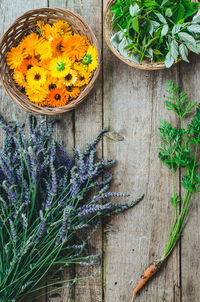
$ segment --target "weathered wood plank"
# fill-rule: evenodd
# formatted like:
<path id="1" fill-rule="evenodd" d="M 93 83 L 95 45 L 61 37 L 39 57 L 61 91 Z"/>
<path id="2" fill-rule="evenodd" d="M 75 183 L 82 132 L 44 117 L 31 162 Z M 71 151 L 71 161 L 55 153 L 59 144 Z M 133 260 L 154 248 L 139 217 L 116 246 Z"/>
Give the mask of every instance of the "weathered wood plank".
<path id="1" fill-rule="evenodd" d="M 25 1 L 21 0 L 11 1 L 5 0 L 1 0 L 0 3 L 0 38 L 3 34 L 8 28 L 15 20 L 17 18 L 25 12 L 31 9 L 34 9 L 42 6 L 46 6 L 47 4 L 47 0 L 33 0 L 35 1 L 29 0 Z M 24 123 L 27 119 L 27 113 L 25 112 L 14 103 L 6 94 L 2 88 L 0 83 L 0 112 L 5 119 L 10 121 L 13 117 L 14 114 L 18 119 L 18 120 Z M 39 299 L 39 302 L 45 302 L 46 300 L 45 296 L 44 296 Z M 47 291 L 43 290 L 42 290 L 36 295 L 40 295 L 45 293 Z"/>
<path id="2" fill-rule="evenodd" d="M 99 79 L 99 83 L 95 89 L 79 108 L 75 112 L 75 118 L 74 122 L 75 132 L 74 134 L 75 138 L 75 144 L 84 147 L 85 143 L 93 138 L 96 134 L 102 127 L 102 119 L 101 112 L 102 108 L 101 79 Z M 101 40 L 101 34 L 102 36 L 101 27 L 101 6 L 98 1 L 86 1 L 82 2 L 78 1 L 71 1 L 67 2 L 62 0 L 50 0 L 49 3 L 50 6 L 56 6 L 66 8 L 78 13 L 84 18 L 86 19 L 89 24 L 95 31 L 98 35 L 99 41 Z M 75 298 L 74 298 L 76 302 L 89 301 L 94 301 L 96 302 L 101 301 L 101 274 L 93 279 L 88 279 L 80 281 L 76 284 L 75 289 Z M 101 229 L 100 229 L 97 236 L 97 233 L 94 239 L 91 240 L 91 245 L 95 247 L 90 250 L 91 254 L 92 253 L 101 251 Z M 68 292 L 68 290 L 63 290 L 61 293 L 61 298 L 55 298 L 48 300 L 52 302 L 67 301 L 71 301 L 69 297 L 71 296 Z M 76 275 L 79 277 L 91 274 L 91 269 L 79 268 L 77 265 L 76 270 Z M 62 131 L 59 127 L 58 136 L 61 130 Z M 92 124 L 92 127 L 87 126 Z M 71 129 L 70 131 L 71 135 L 72 133 Z M 73 296 L 71 299 L 73 300 Z"/>
<path id="3" fill-rule="evenodd" d="M 72 154 L 72 147 L 74 147 L 74 112 L 72 111 L 59 116 L 54 117 L 58 121 L 55 125 L 55 129 L 54 134 L 57 142 L 58 141 L 62 141 L 63 143 L 64 148 L 70 153 L 68 154 Z M 73 294 L 74 288 L 72 287 L 68 288 L 68 287 L 61 289 L 55 287 L 51 287 L 47 289 L 49 290 L 55 290 L 55 291 L 49 294 L 47 294 L 47 301 L 50 302 L 72 302 L 73 300 Z M 66 269 L 60 274 L 60 279 L 63 281 L 72 279 L 74 276 L 74 269 L 75 268 L 71 267 Z M 48 2 L 48 6 L 51 7 L 57 7 L 66 8 L 66 1 L 54 0 L 49 0 Z M 64 283 L 62 283 L 62 286 L 66 286 L 68 282 Z"/>
<path id="4" fill-rule="evenodd" d="M 104 294 L 105 300 L 110 302 L 119 301 L 127 302 L 131 300 L 132 291 L 144 269 L 156 258 L 161 256 L 167 241 L 170 219 L 170 198 L 172 191 L 172 180 L 167 170 L 159 161 L 157 146 L 158 139 L 157 132 L 160 119 L 169 119 L 175 121 L 173 117 L 169 116 L 164 106 L 163 98 L 166 80 L 178 78 L 177 67 L 167 70 L 155 72 L 140 71 L 129 67 L 117 59 L 111 54 L 106 45 L 104 47 L 104 125 L 120 134 L 122 140 L 114 141 L 106 138 L 104 142 L 104 156 L 118 160 L 114 172 L 114 182 L 112 190 L 130 192 L 133 198 L 145 192 L 145 198 L 139 205 L 125 213 L 111 219 L 112 231 L 107 233 L 104 245 L 105 254 L 104 263 Z M 179 252 L 177 248 L 164 270 L 145 288 L 137 299 L 138 302 L 151 301 L 155 302 L 166 301 L 180 301 L 179 284 Z"/>
<path id="5" fill-rule="evenodd" d="M 102 128 L 102 79 L 100 75 L 97 81 L 94 89 L 87 98 L 75 112 L 75 144 L 84 147 L 88 141 L 92 140 Z M 85 268 L 77 266 L 76 269 L 77 276 L 87 276 L 94 272 L 97 268 L 100 272 L 95 277 L 78 281 L 75 287 L 75 302 L 102 302 L 102 277 L 101 266 L 89 268 Z M 88 23 L 91 27 L 95 34 L 101 48 L 102 32 L 102 5 L 100 0 L 94 0 L 80 1 L 76 0 L 71 3 L 70 8 L 81 15 Z M 99 229 L 90 240 L 89 252 L 92 254 L 102 254 L 102 230 L 100 226 Z M 101 143 L 99 144 L 98 149 L 99 154 L 101 157 L 102 149 Z"/>
<path id="6" fill-rule="evenodd" d="M 182 302 L 198 302 L 200 298 L 200 286 L 199 288 L 200 278 L 199 272 L 200 266 L 199 260 L 200 248 L 200 228 L 199 213 L 200 209 L 199 200 L 199 195 L 197 195 L 193 201 L 192 204 L 187 224 L 183 232 L 183 235 L 181 241 L 181 269 L 182 291 Z M 191 56 L 190 64 L 181 63 L 180 73 L 181 77 L 181 89 L 188 94 L 190 99 L 200 102 L 199 82 L 200 74 L 200 59 L 196 55 Z"/>

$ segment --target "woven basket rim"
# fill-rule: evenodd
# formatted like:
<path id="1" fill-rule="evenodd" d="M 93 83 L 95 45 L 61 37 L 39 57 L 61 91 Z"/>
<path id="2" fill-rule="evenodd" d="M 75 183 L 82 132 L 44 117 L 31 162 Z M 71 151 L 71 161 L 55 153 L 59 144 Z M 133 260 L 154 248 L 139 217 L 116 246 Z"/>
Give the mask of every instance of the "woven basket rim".
<path id="1" fill-rule="evenodd" d="M 138 64 L 125 58 L 113 45 L 110 40 L 111 36 L 110 33 L 111 33 L 108 22 L 110 21 L 109 14 L 111 17 L 111 12 L 110 14 L 109 10 L 114 2 L 116 2 L 116 0 L 108 0 L 108 1 L 105 7 L 103 15 L 103 28 L 104 38 L 109 48 L 113 53 L 116 56 L 122 61 L 131 67 L 143 70 L 149 70 L 149 71 L 166 69 L 167 68 L 164 62 L 163 63 L 151 62 L 146 60 L 142 60 L 145 61 L 141 64 Z M 172 66 L 176 64 L 181 61 L 183 60 L 181 59 L 180 59 L 175 62 L 174 62 Z M 197 2 L 198 4 L 198 0 L 191 1 L 193 2 Z"/>
<path id="2" fill-rule="evenodd" d="M 82 16 L 67 9 L 55 7 L 42 7 L 44 8 L 39 8 L 26 11 L 25 13 L 18 17 L 6 31 L 0 40 L 0 58 L 1 56 L 1 52 L 2 48 L 6 43 L 7 38 L 10 33 L 19 25 L 19 23 L 27 18 L 35 14 L 40 15 L 42 19 L 42 12 L 57 13 L 62 13 L 66 19 L 66 20 L 70 25 L 70 20 L 67 19 L 71 16 L 75 20 L 80 21 L 80 25 L 84 26 L 84 34 L 91 37 L 90 42 L 97 50 L 98 59 L 98 63 L 97 67 L 93 73 L 92 77 L 90 81 L 81 92 L 79 96 L 74 100 L 65 105 L 66 106 L 50 108 L 52 107 L 42 107 L 31 102 L 26 95 L 19 90 L 17 97 L 13 96 L 13 92 L 11 88 L 10 84 L 8 84 L 8 78 L 5 79 L 2 70 L 4 65 L 0 61 L 0 81 L 3 87 L 9 96 L 14 102 L 25 110 L 32 113 L 44 115 L 56 115 L 64 113 L 73 110 L 83 102 L 94 86 L 95 82 L 99 75 L 100 71 L 100 63 L 101 53 L 98 41 L 92 29 L 91 28 Z M 23 98 L 23 104 L 21 103 Z M 86 28 L 87 32 L 85 32 Z"/>

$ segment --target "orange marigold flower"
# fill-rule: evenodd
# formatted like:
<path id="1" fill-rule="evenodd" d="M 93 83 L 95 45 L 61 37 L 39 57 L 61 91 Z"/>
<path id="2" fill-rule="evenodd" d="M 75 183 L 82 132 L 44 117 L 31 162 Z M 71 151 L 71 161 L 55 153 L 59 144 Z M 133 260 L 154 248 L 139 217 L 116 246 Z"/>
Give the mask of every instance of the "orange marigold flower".
<path id="1" fill-rule="evenodd" d="M 81 91 L 79 87 L 67 86 L 65 86 L 65 93 L 69 94 L 70 98 L 72 99 L 76 99 L 79 95 Z"/>
<path id="2" fill-rule="evenodd" d="M 39 35 L 35 33 L 32 33 L 28 35 L 21 41 L 20 45 L 24 54 L 26 57 L 30 56 L 34 57 L 35 55 L 35 51 L 37 47 L 41 40 L 39 37 Z"/>
<path id="3" fill-rule="evenodd" d="M 36 55 L 39 55 L 41 60 L 46 59 L 48 59 L 52 57 L 52 53 L 51 42 L 49 41 L 43 40 L 45 39 L 40 39 L 40 43 L 37 46 L 35 50 Z"/>
<path id="4" fill-rule="evenodd" d="M 58 36 L 54 38 L 51 44 L 51 46 L 53 51 L 53 55 L 56 56 L 61 56 L 63 51 L 63 39 L 62 37 L 58 35 Z"/>
<path id="5" fill-rule="evenodd" d="M 28 70 L 33 67 L 36 66 L 38 66 L 38 60 L 34 58 L 30 59 L 24 59 L 22 63 L 19 68 L 20 71 L 25 75 L 26 75 Z"/>
<path id="6" fill-rule="evenodd" d="M 13 74 L 13 78 L 18 85 L 24 87 L 25 87 L 26 83 L 26 80 L 24 75 L 20 70 L 16 69 L 15 69 Z"/>
<path id="7" fill-rule="evenodd" d="M 68 100 L 66 96 L 61 88 L 54 88 L 56 89 L 52 89 L 49 93 L 47 98 L 48 104 L 49 106 L 54 107 L 59 107 L 64 106 L 67 102 Z"/>
<path id="8" fill-rule="evenodd" d="M 45 38 L 50 41 L 52 41 L 57 35 L 57 30 L 54 28 L 56 27 L 54 27 L 49 24 L 45 24 L 44 29 L 43 27 L 44 35 L 43 33 L 44 38 Z"/>
<path id="9" fill-rule="evenodd" d="M 22 52 L 22 48 L 18 46 L 16 47 L 12 47 L 10 51 L 7 54 L 7 61 L 8 67 L 9 65 L 11 69 L 18 68 L 22 63 L 25 57 L 25 56 Z"/>
<path id="10" fill-rule="evenodd" d="M 75 35 L 67 37 L 64 38 L 63 44 L 63 48 L 64 54 L 74 61 L 77 59 L 77 60 L 81 60 L 85 55 L 87 51 L 88 46 L 84 38 L 81 36 L 77 34 L 75 34 Z"/>
<path id="11" fill-rule="evenodd" d="M 85 41 L 86 45 L 89 46 L 90 44 L 90 42 L 86 36 L 82 36 L 82 37 Z"/>
<path id="12" fill-rule="evenodd" d="M 39 66 L 47 70 L 49 70 L 49 67 L 51 59 L 47 58 L 49 59 L 44 59 L 39 62 Z"/>

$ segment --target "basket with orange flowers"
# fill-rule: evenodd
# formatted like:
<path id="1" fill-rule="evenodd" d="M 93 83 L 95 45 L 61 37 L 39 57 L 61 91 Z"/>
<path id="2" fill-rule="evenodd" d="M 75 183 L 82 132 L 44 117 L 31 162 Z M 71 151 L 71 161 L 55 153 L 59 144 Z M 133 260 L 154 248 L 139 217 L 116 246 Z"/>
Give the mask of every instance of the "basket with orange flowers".
<path id="1" fill-rule="evenodd" d="M 29 11 L 16 20 L 14 24 L 9 28 L 0 41 L 0 79 L 4 88 L 13 101 L 15 102 L 28 112 L 49 115 L 56 115 L 76 108 L 86 97 L 93 87 L 99 73 L 100 65 L 100 55 L 97 41 L 94 34 L 88 25 L 80 16 L 65 9 L 55 8 L 44 8 Z"/>

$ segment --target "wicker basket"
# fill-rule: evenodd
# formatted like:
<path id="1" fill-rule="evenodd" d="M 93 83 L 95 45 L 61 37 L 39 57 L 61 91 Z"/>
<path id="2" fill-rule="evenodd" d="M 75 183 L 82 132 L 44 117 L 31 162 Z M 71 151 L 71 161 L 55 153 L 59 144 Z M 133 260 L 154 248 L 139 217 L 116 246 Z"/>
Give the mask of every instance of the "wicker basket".
<path id="1" fill-rule="evenodd" d="M 25 110 L 31 113 L 46 115 L 56 115 L 75 109 L 85 98 L 92 89 L 97 78 L 100 70 L 100 52 L 96 38 L 90 27 L 88 25 L 80 16 L 70 11 L 65 9 L 57 8 L 51 7 L 53 8 L 44 8 L 32 10 L 28 11 L 16 20 L 13 25 L 9 28 L 0 41 L 0 80 L 4 88 L 10 97 L 14 102 L 20 106 Z M 6 58 L 7 54 L 11 47 L 15 47 L 28 31 L 29 32 L 34 29 L 38 21 L 44 21 L 50 23 L 50 24 L 55 22 L 58 20 L 62 20 L 68 22 L 72 28 L 73 32 L 83 35 L 86 35 L 92 45 L 96 47 L 98 54 L 98 65 L 96 70 L 95 70 L 89 83 L 82 91 L 78 98 L 70 102 L 66 105 L 61 107 L 54 108 L 46 107 L 41 107 L 29 101 L 28 97 L 18 89 L 18 88 L 12 77 L 12 72 L 8 66 L 6 62 Z"/>
<path id="2" fill-rule="evenodd" d="M 115 32 L 112 29 L 112 18 L 113 14 L 110 11 L 110 9 L 116 1 L 117 0 L 109 0 L 105 8 L 104 13 L 103 21 L 104 33 L 104 37 L 108 46 L 110 49 L 117 57 L 128 65 L 135 68 L 145 70 L 158 70 L 165 69 L 166 65 L 163 63 L 150 62 L 150 61 L 146 59 L 147 60 L 144 59 L 142 64 L 138 64 L 134 62 L 127 59 L 122 55 L 120 53 L 112 44 L 110 41 L 111 38 Z M 177 60 L 174 64 L 178 63 L 178 62 L 182 60 Z M 193 2 L 198 2 L 198 0 L 194 0 Z"/>

